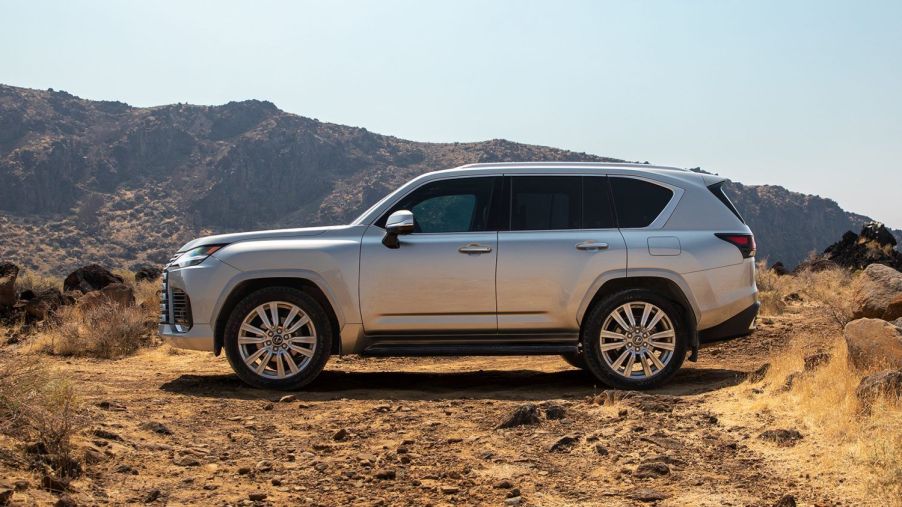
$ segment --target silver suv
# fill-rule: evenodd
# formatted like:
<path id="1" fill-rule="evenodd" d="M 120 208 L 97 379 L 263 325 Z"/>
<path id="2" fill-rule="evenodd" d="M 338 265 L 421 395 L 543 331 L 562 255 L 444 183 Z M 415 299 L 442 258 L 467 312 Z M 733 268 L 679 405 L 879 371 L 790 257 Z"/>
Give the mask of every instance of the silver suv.
<path id="1" fill-rule="evenodd" d="M 234 371 L 247 383 L 261 388 L 296 389 L 314 380 L 333 353 L 376 356 L 559 355 L 576 367 L 587 369 L 603 383 L 619 388 L 636 389 L 658 386 L 677 372 L 686 357 L 696 359 L 699 342 L 749 334 L 758 310 L 754 257 L 756 244 L 750 230 L 721 189 L 725 178 L 670 168 L 643 165 L 557 162 L 476 164 L 422 175 L 385 197 L 349 225 L 220 235 L 197 239 L 183 246 L 164 270 L 160 333 L 176 347 L 225 353 Z"/>

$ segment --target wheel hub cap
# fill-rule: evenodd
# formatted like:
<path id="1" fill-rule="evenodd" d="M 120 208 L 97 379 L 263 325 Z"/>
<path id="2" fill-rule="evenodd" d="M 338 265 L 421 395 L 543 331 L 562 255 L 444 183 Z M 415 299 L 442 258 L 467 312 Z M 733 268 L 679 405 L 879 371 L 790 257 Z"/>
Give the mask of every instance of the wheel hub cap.
<path id="1" fill-rule="evenodd" d="M 238 346 L 240 355 L 245 364 L 258 375 L 267 378 L 282 379 L 297 375 L 309 364 L 316 348 L 316 330 L 309 316 L 298 306 L 285 301 L 276 301 L 262 304 L 248 313 L 241 325 L 238 337 Z"/>

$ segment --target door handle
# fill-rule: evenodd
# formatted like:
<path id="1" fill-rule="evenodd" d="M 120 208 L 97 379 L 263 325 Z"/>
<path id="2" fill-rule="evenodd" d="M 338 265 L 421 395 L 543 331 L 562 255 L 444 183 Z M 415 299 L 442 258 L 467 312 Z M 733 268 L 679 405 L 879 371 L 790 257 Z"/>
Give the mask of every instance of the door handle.
<path id="1" fill-rule="evenodd" d="M 458 250 L 460 253 L 471 254 L 477 254 L 490 253 L 492 250 L 492 248 L 487 246 L 481 245 L 477 243 L 470 243 L 459 248 Z"/>
<path id="2" fill-rule="evenodd" d="M 589 251 L 595 251 L 607 249 L 609 246 L 607 243 L 599 242 L 592 240 L 588 240 L 580 243 L 576 245 L 576 249 L 580 250 Z"/>

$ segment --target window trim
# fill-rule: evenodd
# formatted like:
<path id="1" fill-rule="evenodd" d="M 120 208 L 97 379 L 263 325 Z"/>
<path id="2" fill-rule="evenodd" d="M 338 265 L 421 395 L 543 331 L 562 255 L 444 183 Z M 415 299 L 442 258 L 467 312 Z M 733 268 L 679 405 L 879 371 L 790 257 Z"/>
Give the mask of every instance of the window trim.
<path id="1" fill-rule="evenodd" d="M 445 178 L 428 179 L 424 181 L 400 195 L 389 203 L 384 203 L 386 206 L 383 212 L 378 215 L 369 225 L 384 231 L 384 227 L 377 225 L 388 217 L 395 206 L 404 199 L 424 186 L 435 183 L 463 179 L 488 178 L 498 178 L 504 176 L 499 174 L 487 174 L 467 175 L 463 174 L 461 175 L 456 175 Z M 496 230 L 487 230 L 485 231 L 469 231 L 424 233 L 424 232 L 411 233 L 411 235 L 423 236 L 446 235 L 482 234 L 499 232 Z M 489 203 L 489 217 L 491 218 L 493 203 Z M 502 185 L 502 193 L 507 188 Z"/>

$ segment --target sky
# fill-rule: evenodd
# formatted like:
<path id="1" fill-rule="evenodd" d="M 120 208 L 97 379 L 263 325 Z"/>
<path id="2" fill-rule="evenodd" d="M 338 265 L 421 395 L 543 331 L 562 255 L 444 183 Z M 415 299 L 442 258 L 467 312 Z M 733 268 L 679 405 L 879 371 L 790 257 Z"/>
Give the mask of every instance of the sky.
<path id="1" fill-rule="evenodd" d="M 139 107 L 171 103 L 216 104 L 253 98 L 272 101 L 284 111 L 418 141 L 475 141 L 498 138 L 679 167 L 699 167 L 747 184 L 775 184 L 836 200 L 843 207 L 902 229 L 902 1 L 830 1 L 462 1 L 156 1 L 152 2 L 0 0 L 0 83 L 33 88 L 64 90 L 87 99 L 119 100 Z"/>

